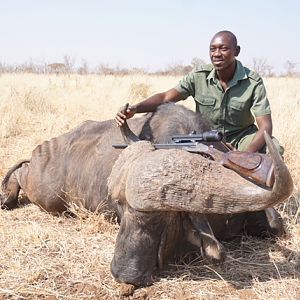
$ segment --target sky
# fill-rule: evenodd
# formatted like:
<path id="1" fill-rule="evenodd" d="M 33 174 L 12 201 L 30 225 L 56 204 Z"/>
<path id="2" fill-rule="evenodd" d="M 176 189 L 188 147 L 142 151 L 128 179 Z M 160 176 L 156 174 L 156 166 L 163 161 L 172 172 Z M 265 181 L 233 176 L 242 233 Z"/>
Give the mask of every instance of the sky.
<path id="1" fill-rule="evenodd" d="M 229 30 L 236 34 L 241 50 L 238 59 L 250 67 L 254 59 L 263 59 L 278 72 L 284 71 L 287 59 L 300 67 L 300 0 L 269 0 L 233 1 L 169 0 L 119 0 L 81 0 L 0 0 L 0 63 L 19 64 L 30 61 L 37 63 L 46 63 L 63 62 L 63 57 L 67 55 L 79 65 L 85 60 L 91 68 L 101 64 L 107 64 L 112 67 L 133 67 L 144 68 L 149 71 L 158 70 L 177 63 L 189 64 L 193 58 L 197 57 L 209 62 L 208 50 L 211 37 L 220 30 Z"/>

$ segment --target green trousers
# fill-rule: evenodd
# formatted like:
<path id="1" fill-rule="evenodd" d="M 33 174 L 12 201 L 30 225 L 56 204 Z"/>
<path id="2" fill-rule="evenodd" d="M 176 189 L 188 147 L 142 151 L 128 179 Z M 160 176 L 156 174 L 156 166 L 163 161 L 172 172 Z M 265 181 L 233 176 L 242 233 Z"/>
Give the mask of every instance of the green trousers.
<path id="1" fill-rule="evenodd" d="M 252 125 L 238 134 L 231 134 L 230 136 L 226 137 L 227 142 L 228 142 L 238 150 L 241 151 L 245 151 L 245 150 L 252 141 L 255 135 L 258 130 L 256 126 Z M 281 156 L 283 155 L 284 151 L 283 145 L 282 147 L 279 142 L 276 138 L 272 136 L 272 140 L 274 144 Z M 265 144 L 259 151 L 261 153 L 268 153 L 268 150 Z"/>

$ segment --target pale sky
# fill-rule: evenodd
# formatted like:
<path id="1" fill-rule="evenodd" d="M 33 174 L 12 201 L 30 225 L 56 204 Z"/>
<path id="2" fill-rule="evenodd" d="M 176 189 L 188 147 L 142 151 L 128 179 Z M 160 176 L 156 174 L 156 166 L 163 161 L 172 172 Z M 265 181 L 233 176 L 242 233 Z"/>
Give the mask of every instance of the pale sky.
<path id="1" fill-rule="evenodd" d="M 36 63 L 62 62 L 65 55 L 73 57 L 79 66 L 84 58 L 91 67 L 101 64 L 108 64 L 113 67 L 119 65 L 123 67 L 141 67 L 151 70 L 162 69 L 169 64 L 178 63 L 189 63 L 193 57 L 199 57 L 209 63 L 208 48 L 211 37 L 220 30 L 229 30 L 236 34 L 241 50 L 239 58 L 245 65 L 251 65 L 254 58 L 266 59 L 276 72 L 282 72 L 287 60 L 297 63 L 297 68 L 300 69 L 300 0 L 273 1 L 269 0 L 235 1 L 216 0 L 212 1 L 190 0 L 129 0 L 123 1 L 81 0 L 0 0 L 0 32 L 1 38 L 0 63 L 19 64 L 31 60 Z"/>

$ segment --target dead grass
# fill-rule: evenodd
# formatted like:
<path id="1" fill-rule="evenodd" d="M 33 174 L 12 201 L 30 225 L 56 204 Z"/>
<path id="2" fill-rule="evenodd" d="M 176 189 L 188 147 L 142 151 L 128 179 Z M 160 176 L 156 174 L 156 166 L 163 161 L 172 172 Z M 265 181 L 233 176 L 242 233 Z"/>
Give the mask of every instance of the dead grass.
<path id="1" fill-rule="evenodd" d="M 79 211 L 79 217 L 75 219 L 71 218 L 55 217 L 40 211 L 37 207 L 31 205 L 12 211 L 2 211 L 0 219 L 1 236 L 0 273 L 0 295 L 6 298 L 20 299 L 119 299 L 120 285 L 115 282 L 110 273 L 110 262 L 112 258 L 118 226 L 105 220 L 102 215 Z M 290 237 L 286 239 L 281 239 L 276 242 L 269 240 L 261 240 L 245 237 L 240 241 L 225 244 L 228 250 L 228 259 L 223 265 L 210 265 L 205 263 L 198 254 L 190 254 L 173 264 L 159 274 L 155 285 L 137 290 L 134 294 L 133 299 L 296 299 L 300 292 L 299 280 L 300 270 L 300 231 L 298 225 L 291 225 L 289 229 Z"/>
<path id="2" fill-rule="evenodd" d="M 300 123 L 300 79 L 270 78 L 266 82 L 273 111 L 274 134 L 286 148 L 285 160 L 291 171 L 295 186 L 294 194 L 288 202 L 280 206 L 280 211 L 284 214 L 288 229 L 288 237 L 277 241 L 263 240 L 245 237 L 240 241 L 225 244 L 228 250 L 228 259 L 223 265 L 211 265 L 204 262 L 198 254 L 193 253 L 170 265 L 158 275 L 154 285 L 136 290 L 131 299 L 299 299 L 300 291 L 299 279 L 300 271 L 300 230 L 297 221 L 299 217 Z M 114 281 L 110 272 L 110 263 L 114 250 L 114 243 L 118 229 L 114 222 L 108 222 L 103 215 L 95 214 L 74 206 L 73 211 L 78 218 L 56 217 L 41 211 L 32 204 L 13 211 L 0 211 L 0 299 L 120 299 L 120 285 Z M 122 77 L 87 75 L 20 75 L 1 75 L 0 80 L 0 175 L 1 179 L 10 166 L 20 159 L 29 157 L 32 150 L 39 142 L 65 132 L 86 119 L 102 120 L 112 118 L 118 108 L 127 102 L 134 103 L 151 93 L 165 90 L 175 85 L 180 78 L 139 75 Z M 193 103 L 188 100 L 185 104 L 193 109 Z"/>
<path id="3" fill-rule="evenodd" d="M 130 93 L 130 99 L 134 99 L 137 101 L 141 101 L 150 96 L 151 94 L 150 88 L 149 84 L 143 83 L 133 83 L 131 84 Z"/>

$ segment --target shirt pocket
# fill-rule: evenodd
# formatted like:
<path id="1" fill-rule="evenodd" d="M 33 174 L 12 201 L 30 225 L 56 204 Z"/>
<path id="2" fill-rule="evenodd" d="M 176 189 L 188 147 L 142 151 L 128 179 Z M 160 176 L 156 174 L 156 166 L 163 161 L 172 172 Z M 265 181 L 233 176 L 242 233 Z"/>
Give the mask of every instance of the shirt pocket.
<path id="1" fill-rule="evenodd" d="M 228 106 L 228 122 L 237 127 L 238 128 L 242 128 L 248 126 L 254 122 L 254 120 L 247 102 L 234 99 L 231 99 Z"/>
<path id="2" fill-rule="evenodd" d="M 215 97 L 204 95 L 197 95 L 199 96 L 195 97 L 196 105 L 196 111 L 200 112 L 204 117 L 210 120 L 215 124 L 217 123 L 218 116 L 217 107 L 217 101 Z"/>
<path id="3" fill-rule="evenodd" d="M 201 96 L 197 96 L 195 99 L 200 105 L 207 106 L 215 106 L 216 102 L 216 99 L 214 97 L 205 95 L 199 95 Z"/>
<path id="4" fill-rule="evenodd" d="M 230 107 L 234 110 L 241 111 L 245 109 L 245 103 L 240 101 L 235 100 L 231 100 L 230 103 Z"/>

